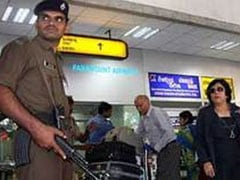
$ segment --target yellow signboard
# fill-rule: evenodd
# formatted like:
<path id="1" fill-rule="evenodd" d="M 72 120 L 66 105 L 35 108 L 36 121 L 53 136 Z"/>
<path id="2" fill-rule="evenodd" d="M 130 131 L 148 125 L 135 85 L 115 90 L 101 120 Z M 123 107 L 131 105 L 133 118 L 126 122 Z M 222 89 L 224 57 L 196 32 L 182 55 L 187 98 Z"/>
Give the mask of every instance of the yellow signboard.
<path id="1" fill-rule="evenodd" d="M 124 59 L 128 57 L 128 49 L 127 45 L 124 41 L 115 39 L 110 39 L 98 37 L 86 36 L 69 34 L 65 34 L 61 39 L 57 49 L 58 51 L 66 53 L 72 53 L 97 56 L 112 57 L 110 58 Z"/>
<path id="2" fill-rule="evenodd" d="M 210 82 L 216 78 L 217 77 L 212 77 L 202 76 L 201 79 L 201 90 L 202 98 L 203 100 L 207 100 L 206 91 L 208 86 Z M 235 98 L 234 87 L 233 83 L 233 79 L 231 78 L 222 78 L 227 81 L 230 86 L 230 87 L 232 91 L 232 100 L 236 99 Z"/>

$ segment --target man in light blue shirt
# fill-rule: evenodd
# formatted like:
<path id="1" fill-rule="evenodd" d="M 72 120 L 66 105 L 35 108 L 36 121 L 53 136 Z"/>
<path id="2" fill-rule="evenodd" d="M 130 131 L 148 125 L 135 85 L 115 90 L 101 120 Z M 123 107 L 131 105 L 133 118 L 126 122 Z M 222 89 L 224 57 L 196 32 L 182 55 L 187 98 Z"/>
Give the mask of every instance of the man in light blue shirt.
<path id="1" fill-rule="evenodd" d="M 89 134 L 87 142 L 89 144 L 97 144 L 101 143 L 108 131 L 109 131 L 114 128 L 114 127 L 111 121 L 107 119 L 109 119 L 111 117 L 112 113 L 112 105 L 106 102 L 101 102 L 99 106 L 98 107 L 98 114 L 93 117 L 88 121 L 87 128 L 89 132 Z"/>
<path id="2" fill-rule="evenodd" d="M 176 136 L 170 121 L 170 119 L 166 112 L 161 109 L 157 107 L 152 106 L 149 99 L 146 95 L 139 95 L 135 98 L 134 103 L 136 108 L 139 112 L 141 116 L 141 119 L 138 126 L 137 132 L 144 140 L 148 140 L 152 149 L 157 153 L 157 180 L 180 180 L 180 147 L 176 140 Z"/>

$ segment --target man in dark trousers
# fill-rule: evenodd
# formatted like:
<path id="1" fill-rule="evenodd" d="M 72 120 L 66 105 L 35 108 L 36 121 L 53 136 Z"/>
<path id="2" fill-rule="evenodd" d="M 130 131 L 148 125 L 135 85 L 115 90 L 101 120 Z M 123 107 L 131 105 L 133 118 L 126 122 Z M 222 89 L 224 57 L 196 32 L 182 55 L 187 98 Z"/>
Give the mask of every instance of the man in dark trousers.
<path id="1" fill-rule="evenodd" d="M 16 133 L 14 147 L 14 156 L 17 168 L 17 180 L 72 180 L 72 166 L 69 162 L 65 161 L 65 154 L 55 141 L 56 135 L 66 138 L 64 131 L 67 131 L 69 112 L 67 98 L 65 94 L 62 82 L 65 80 L 63 72 L 60 63 L 61 55 L 55 51 L 60 40 L 67 28 L 69 6 L 67 2 L 63 0 L 45 0 L 36 5 L 34 12 L 37 16 L 36 26 L 37 36 L 32 39 L 27 39 L 21 38 L 14 41 L 5 46 L 0 57 L 0 111 L 15 121 L 19 127 Z M 55 115 L 56 107 L 63 107 L 64 111 L 65 121 L 66 126 L 62 127 L 62 131 L 56 128 Z"/>
<path id="2" fill-rule="evenodd" d="M 148 96 L 144 95 L 139 95 L 135 98 L 134 103 L 137 110 L 138 110 L 141 117 L 138 127 L 137 132 L 143 139 L 145 141 L 147 140 L 149 143 L 148 148 L 152 150 L 157 153 L 157 180 L 180 180 L 180 145 L 176 141 L 176 136 L 174 133 L 173 128 L 170 122 L 170 119 L 166 112 L 161 109 L 157 107 L 152 106 Z"/>

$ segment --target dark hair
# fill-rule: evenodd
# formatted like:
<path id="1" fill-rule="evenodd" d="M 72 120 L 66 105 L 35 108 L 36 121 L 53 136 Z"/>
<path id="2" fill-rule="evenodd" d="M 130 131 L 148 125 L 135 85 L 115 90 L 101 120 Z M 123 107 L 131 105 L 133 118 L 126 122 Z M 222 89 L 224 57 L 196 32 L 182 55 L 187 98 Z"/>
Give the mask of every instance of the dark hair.
<path id="1" fill-rule="evenodd" d="M 187 118 L 188 121 L 184 124 L 191 124 L 193 122 L 194 118 L 191 112 L 189 111 L 182 111 L 179 115 L 179 117 L 184 119 L 185 121 Z"/>
<path id="2" fill-rule="evenodd" d="M 102 101 L 102 103 L 101 101 L 98 107 L 98 112 L 99 114 L 103 114 L 103 112 L 108 110 L 112 109 L 112 105 L 106 102 Z"/>
<path id="3" fill-rule="evenodd" d="M 69 105 L 73 105 L 74 103 L 73 97 L 71 96 L 67 96 L 68 102 Z"/>
<path id="4" fill-rule="evenodd" d="M 222 85 L 223 86 L 225 90 L 225 94 L 227 97 L 226 101 L 229 103 L 230 103 L 232 98 L 231 94 L 232 92 L 230 87 L 227 81 L 221 78 L 217 78 L 217 79 L 212 80 L 209 84 L 207 88 L 206 93 L 208 99 L 210 103 L 210 104 L 214 104 L 213 103 L 211 99 L 211 90 L 214 85 L 218 83 Z"/>

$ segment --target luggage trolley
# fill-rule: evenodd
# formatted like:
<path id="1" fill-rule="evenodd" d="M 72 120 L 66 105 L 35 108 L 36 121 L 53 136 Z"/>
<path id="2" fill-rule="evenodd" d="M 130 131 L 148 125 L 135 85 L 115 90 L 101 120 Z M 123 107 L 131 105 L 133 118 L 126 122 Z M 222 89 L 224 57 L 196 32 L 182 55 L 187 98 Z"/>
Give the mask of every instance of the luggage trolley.
<path id="1" fill-rule="evenodd" d="M 83 170 L 86 174 L 86 179 L 89 180 L 140 180 L 144 180 L 144 169 L 137 165 L 137 164 L 118 161 L 112 161 L 112 160 L 100 162 L 95 162 L 89 163 L 83 158 L 81 154 L 76 151 L 67 141 L 62 138 L 58 136 L 55 137 L 55 138 L 58 145 L 62 148 L 66 155 L 69 160 L 70 160 Z"/>
<path id="2" fill-rule="evenodd" d="M 118 141 L 107 141 L 109 142 L 104 142 L 96 146 L 90 151 L 89 150 L 86 154 L 86 158 L 89 163 L 89 167 L 92 172 L 97 175 L 100 174 L 98 173 L 103 174 L 107 173 L 109 176 L 108 180 L 143 180 L 144 178 L 144 170 L 141 166 L 137 165 L 136 156 L 136 152 L 135 147 L 126 143 Z"/>
<path id="3" fill-rule="evenodd" d="M 104 162 L 99 162 L 91 163 L 90 162 L 89 167 L 91 170 L 95 175 L 102 174 L 107 174 L 110 176 L 106 179 L 111 180 L 144 180 L 144 172 L 143 168 L 135 164 L 118 161 L 106 161 Z"/>

